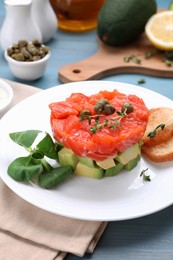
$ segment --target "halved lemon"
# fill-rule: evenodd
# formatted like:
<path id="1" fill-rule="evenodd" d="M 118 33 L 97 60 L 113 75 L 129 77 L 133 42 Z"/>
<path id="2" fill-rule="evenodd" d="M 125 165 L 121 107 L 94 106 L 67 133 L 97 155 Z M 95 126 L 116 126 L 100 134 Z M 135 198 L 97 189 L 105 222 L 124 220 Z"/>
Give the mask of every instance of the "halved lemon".
<path id="1" fill-rule="evenodd" d="M 153 15 L 147 22 L 145 27 L 145 31 L 146 35 L 152 44 L 157 48 L 162 50 L 166 50 L 168 51 L 173 50 L 173 11 L 171 10 L 167 10 L 169 11 L 162 11 Z"/>

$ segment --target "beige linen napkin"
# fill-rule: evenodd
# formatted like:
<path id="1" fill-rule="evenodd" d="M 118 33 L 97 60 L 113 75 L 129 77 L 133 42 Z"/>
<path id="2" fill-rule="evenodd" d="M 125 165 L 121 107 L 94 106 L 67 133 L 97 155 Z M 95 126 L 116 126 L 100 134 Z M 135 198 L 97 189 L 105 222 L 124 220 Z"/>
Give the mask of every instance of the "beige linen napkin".
<path id="1" fill-rule="evenodd" d="M 79 220 L 68 218 L 47 212 L 32 205 L 22 199 L 13 192 L 0 180 L 0 259 L 7 260 L 24 260 L 28 259 L 33 260 L 38 260 L 42 259 L 47 260 L 63 260 L 68 252 L 82 257 L 86 251 L 92 253 L 95 247 L 106 227 L 107 222 L 94 221 L 96 222 Z M 8 81 L 8 83 L 14 88 L 14 99 L 11 107 L 21 100 L 39 91 L 39 89 L 30 86 Z"/>

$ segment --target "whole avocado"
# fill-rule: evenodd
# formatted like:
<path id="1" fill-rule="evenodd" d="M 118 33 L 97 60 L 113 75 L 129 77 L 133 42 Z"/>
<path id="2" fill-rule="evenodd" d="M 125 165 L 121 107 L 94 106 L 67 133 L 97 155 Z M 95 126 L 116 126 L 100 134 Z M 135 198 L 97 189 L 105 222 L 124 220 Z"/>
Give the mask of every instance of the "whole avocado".
<path id="1" fill-rule="evenodd" d="M 98 18 L 97 33 L 101 41 L 108 45 L 113 46 L 121 46 L 130 42 L 134 40 L 144 31 L 145 25 L 148 20 L 152 15 L 156 13 L 157 9 L 157 5 L 155 0 L 107 0 L 100 11 Z"/>

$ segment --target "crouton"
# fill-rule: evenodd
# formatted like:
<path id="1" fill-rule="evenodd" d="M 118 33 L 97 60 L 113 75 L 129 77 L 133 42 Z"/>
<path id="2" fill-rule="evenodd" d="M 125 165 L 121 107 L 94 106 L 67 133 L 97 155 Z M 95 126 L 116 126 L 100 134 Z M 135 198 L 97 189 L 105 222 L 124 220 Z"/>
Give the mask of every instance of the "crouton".
<path id="1" fill-rule="evenodd" d="M 164 107 L 159 107 L 150 110 L 150 113 L 148 121 L 146 130 L 144 135 L 142 139 L 142 143 L 146 146 L 150 146 L 157 145 L 161 143 L 166 141 L 173 136 L 173 110 L 172 108 Z M 148 134 L 154 131 L 159 125 L 164 125 L 164 128 L 159 127 L 155 136 L 153 137 L 149 137 Z"/>
<path id="2" fill-rule="evenodd" d="M 151 161 L 158 162 L 163 162 L 172 161 L 173 159 L 173 137 L 172 137 L 166 141 L 154 146 L 150 147 L 143 145 L 142 147 L 142 151 Z"/>
<path id="3" fill-rule="evenodd" d="M 158 162 L 163 162 L 172 161 L 173 159 L 173 110 L 172 108 L 164 107 L 159 107 L 150 110 L 150 113 L 145 133 L 142 139 L 142 153 L 146 155 L 151 161 Z"/>

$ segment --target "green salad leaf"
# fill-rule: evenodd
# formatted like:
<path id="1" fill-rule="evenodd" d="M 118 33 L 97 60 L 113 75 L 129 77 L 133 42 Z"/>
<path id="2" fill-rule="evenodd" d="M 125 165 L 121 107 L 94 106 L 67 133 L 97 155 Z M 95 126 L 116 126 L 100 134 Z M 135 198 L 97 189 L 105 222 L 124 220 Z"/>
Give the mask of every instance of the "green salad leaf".
<path id="1" fill-rule="evenodd" d="M 55 162 L 58 162 L 58 153 L 64 146 L 53 140 L 51 136 L 47 133 L 39 130 L 25 130 L 27 131 L 15 132 L 9 134 L 10 138 L 17 144 L 21 146 L 29 153 L 27 156 L 23 157 L 16 158 L 8 167 L 7 171 L 10 177 L 17 181 L 26 183 L 32 181 L 36 181 L 38 185 L 44 188 L 50 189 L 55 187 L 63 182 L 71 176 L 74 170 L 69 166 L 58 166 L 54 167 L 48 162 L 47 158 L 55 160 Z M 39 134 L 44 134 L 44 137 L 33 147 L 34 143 Z"/>

